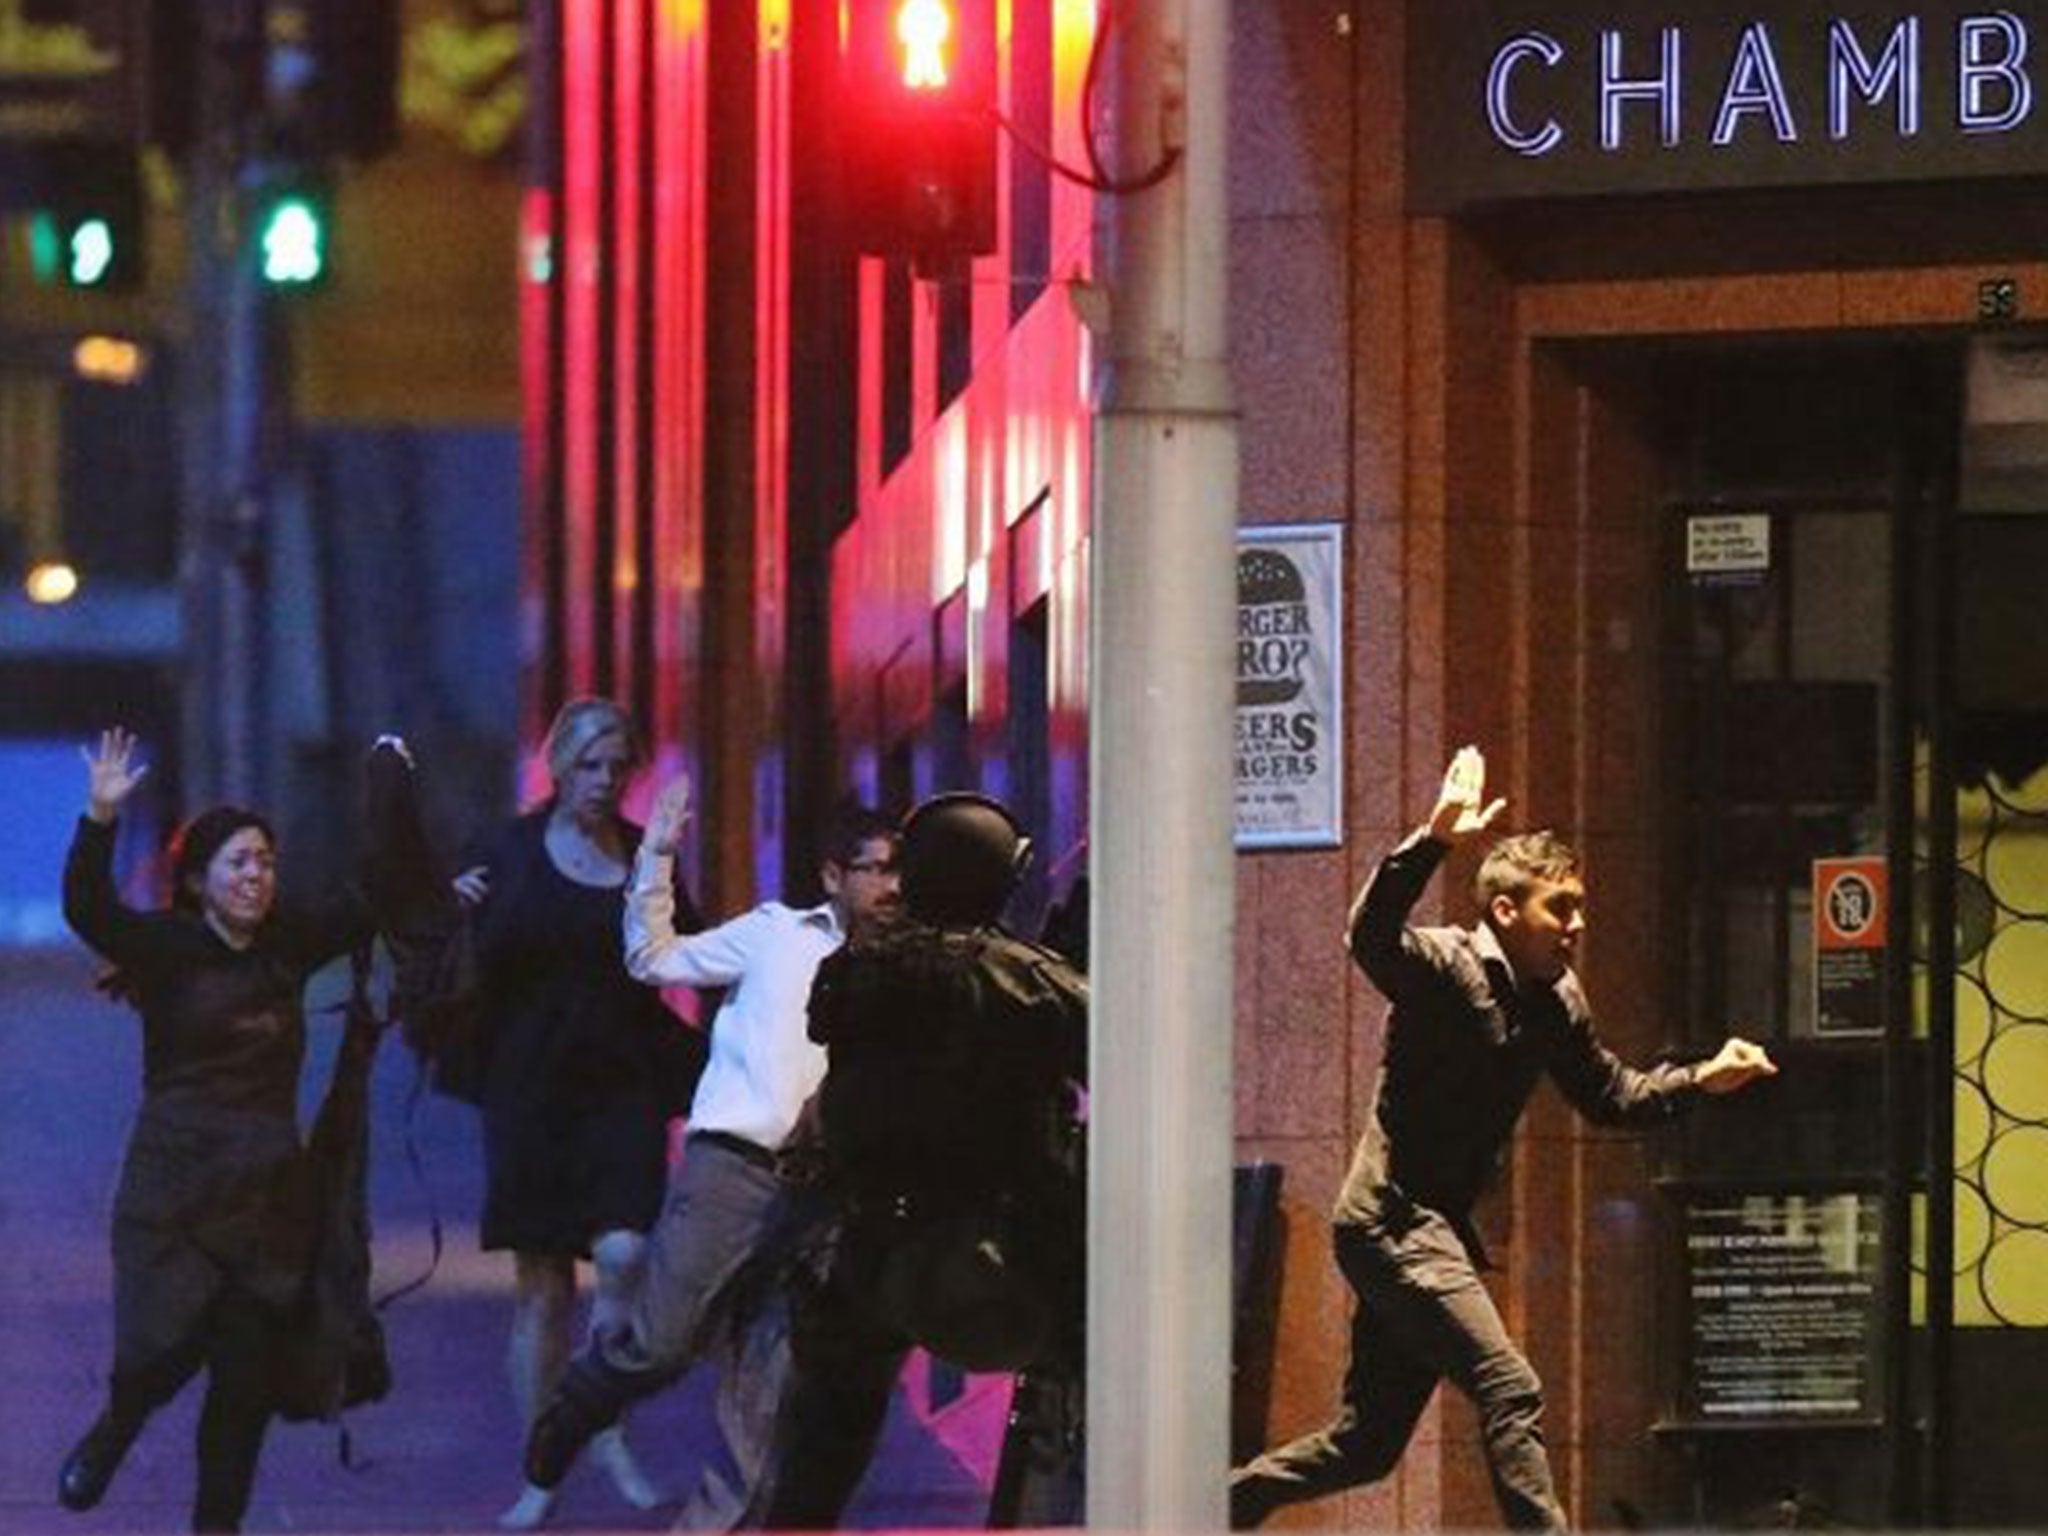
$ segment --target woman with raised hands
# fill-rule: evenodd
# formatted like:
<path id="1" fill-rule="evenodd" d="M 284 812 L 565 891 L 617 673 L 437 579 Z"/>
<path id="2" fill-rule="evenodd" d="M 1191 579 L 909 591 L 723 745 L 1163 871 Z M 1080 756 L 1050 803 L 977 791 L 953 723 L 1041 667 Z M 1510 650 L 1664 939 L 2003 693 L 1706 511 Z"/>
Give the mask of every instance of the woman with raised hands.
<path id="1" fill-rule="evenodd" d="M 268 1425 L 280 1407 L 278 1362 L 292 1336 L 292 1310 L 305 1293 L 312 1252 L 295 1172 L 301 1149 L 296 1107 L 307 1038 L 300 994 L 311 971 L 368 941 L 373 925 L 367 904 L 351 890 L 307 906 L 278 902 L 277 838 L 265 817 L 234 805 L 215 806 L 186 821 L 172 844 L 170 903 L 157 911 L 131 909 L 118 896 L 113 869 L 117 818 L 147 775 L 134 735 L 117 726 L 86 751 L 87 801 L 66 861 L 63 896 L 66 920 L 81 939 L 116 968 L 110 989 L 138 1011 L 143 1035 L 143 1091 L 113 1208 L 114 1357 L 104 1409 L 62 1465 L 58 1499 L 74 1511 L 97 1505 L 147 1419 L 203 1368 L 208 1379 L 198 1430 L 194 1531 L 239 1531 Z"/>

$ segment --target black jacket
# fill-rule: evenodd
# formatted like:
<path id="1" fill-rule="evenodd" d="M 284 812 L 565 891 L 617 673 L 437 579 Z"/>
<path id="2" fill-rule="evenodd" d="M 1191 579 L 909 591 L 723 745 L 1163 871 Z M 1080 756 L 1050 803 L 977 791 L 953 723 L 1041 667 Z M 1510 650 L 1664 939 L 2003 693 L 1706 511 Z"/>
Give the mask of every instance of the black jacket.
<path id="1" fill-rule="evenodd" d="M 1623 1064 L 1600 1044 L 1579 979 L 1569 971 L 1551 985 L 1518 986 L 1496 939 L 1488 928 L 1409 927 L 1406 919 L 1447 849 L 1420 833 L 1385 857 L 1352 910 L 1348 944 L 1357 963 L 1391 1004 L 1377 1099 L 1336 1205 L 1338 1224 L 1372 1224 L 1404 1201 L 1425 1206 L 1451 1219 L 1470 1244 L 1469 1212 L 1491 1179 L 1539 1077 L 1547 1074 L 1577 1111 L 1600 1125 L 1656 1124 L 1683 1109 L 1696 1094 L 1691 1069 L 1665 1065 L 1641 1072 Z"/>
<path id="2" fill-rule="evenodd" d="M 970 1205 L 1058 1178 L 1072 1083 L 1086 1080 L 1087 984 L 1061 957 L 994 927 L 949 931 L 906 920 L 877 938 L 850 944 L 825 959 L 813 984 L 809 1036 L 830 1050 L 819 1101 L 828 1165 L 844 1187 L 856 1195 L 886 1199 L 913 1194 L 926 1203 Z"/>

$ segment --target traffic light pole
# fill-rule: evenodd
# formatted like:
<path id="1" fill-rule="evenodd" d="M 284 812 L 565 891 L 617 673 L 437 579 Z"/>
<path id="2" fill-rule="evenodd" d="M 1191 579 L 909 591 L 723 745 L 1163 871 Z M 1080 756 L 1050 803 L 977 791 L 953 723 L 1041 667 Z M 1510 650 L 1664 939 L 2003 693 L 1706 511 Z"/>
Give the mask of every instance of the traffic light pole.
<path id="1" fill-rule="evenodd" d="M 244 184 L 257 117 L 250 96 L 251 62 L 261 54 L 262 14 L 257 0 L 216 0 L 199 10 L 202 34 L 196 143 L 187 168 L 188 263 L 183 404 L 183 606 L 186 628 L 182 760 L 187 803 L 267 800 L 262 699 L 266 672 L 262 588 L 269 425 L 283 409 L 289 371 L 275 367 L 272 318 L 247 237 L 248 192 Z"/>
<path id="2" fill-rule="evenodd" d="M 1225 153 L 1229 0 L 1161 0 L 1120 9 L 1116 95 L 1117 155 L 1124 175 L 1180 147 L 1181 166 L 1154 189 L 1109 201 L 1102 256 L 1112 314 L 1097 384 L 1090 616 L 1092 909 L 1087 1519 L 1094 1530 L 1199 1532 L 1224 1530 L 1230 1399 L 1233 979 L 1233 727 L 1237 423 L 1227 361 Z"/>

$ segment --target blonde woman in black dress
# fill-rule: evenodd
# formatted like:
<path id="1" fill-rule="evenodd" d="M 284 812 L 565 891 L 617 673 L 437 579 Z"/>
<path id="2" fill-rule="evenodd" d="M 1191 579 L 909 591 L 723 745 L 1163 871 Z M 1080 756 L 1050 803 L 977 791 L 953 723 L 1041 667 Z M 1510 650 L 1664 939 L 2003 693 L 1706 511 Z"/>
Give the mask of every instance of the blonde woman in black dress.
<path id="1" fill-rule="evenodd" d="M 573 1353 L 577 1258 L 590 1258 L 595 1278 L 591 1325 L 600 1331 L 616 1318 L 645 1261 L 645 1234 L 659 1215 L 665 1185 L 668 1117 L 678 1112 L 675 1045 L 700 1039 L 625 971 L 622 949 L 623 893 L 642 829 L 622 817 L 620 803 L 642 755 L 630 716 L 609 700 L 589 698 L 564 705 L 545 743 L 554 794 L 540 808 L 505 825 L 456 881 L 458 894 L 474 907 L 477 954 L 485 995 L 475 1088 L 483 1116 L 487 1185 L 480 1235 L 484 1248 L 513 1253 L 516 1286 L 507 1365 L 525 1424 L 549 1400 Z M 616 1428 L 592 1444 L 592 1454 L 627 1502 L 646 1509 L 664 1497 L 640 1468 Z M 499 1519 L 506 1529 L 532 1529 L 550 1515 L 553 1492 L 529 1485 Z M 691 930 L 702 925 L 686 892 L 678 891 L 678 913 Z"/>

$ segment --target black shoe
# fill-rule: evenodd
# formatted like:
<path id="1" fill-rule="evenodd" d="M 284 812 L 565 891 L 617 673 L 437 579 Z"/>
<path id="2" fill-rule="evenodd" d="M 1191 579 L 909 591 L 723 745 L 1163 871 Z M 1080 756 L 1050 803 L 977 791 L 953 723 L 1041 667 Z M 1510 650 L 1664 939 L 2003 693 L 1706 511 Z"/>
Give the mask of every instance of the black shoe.
<path id="1" fill-rule="evenodd" d="M 1247 1475 L 1248 1468 L 1235 1468 L 1230 1479 L 1228 1526 L 1232 1532 L 1253 1530 L 1261 1525 L 1278 1505 L 1271 1495 L 1271 1485 L 1266 1480 Z"/>
<path id="2" fill-rule="evenodd" d="M 91 1426 L 67 1458 L 58 1477 L 58 1500 L 65 1508 L 80 1512 L 92 1509 L 101 1501 L 141 1426 L 115 1419 L 110 1413 L 103 1413 Z"/>
<path id="3" fill-rule="evenodd" d="M 590 1353 L 575 1360 L 530 1429 L 523 1458 L 525 1477 L 536 1487 L 551 1490 L 558 1486 L 579 1454 L 598 1433 L 616 1423 L 625 1408 L 645 1391 L 633 1377 L 612 1368 Z"/>

